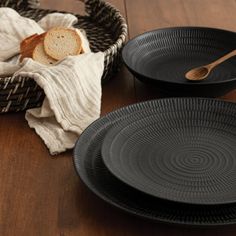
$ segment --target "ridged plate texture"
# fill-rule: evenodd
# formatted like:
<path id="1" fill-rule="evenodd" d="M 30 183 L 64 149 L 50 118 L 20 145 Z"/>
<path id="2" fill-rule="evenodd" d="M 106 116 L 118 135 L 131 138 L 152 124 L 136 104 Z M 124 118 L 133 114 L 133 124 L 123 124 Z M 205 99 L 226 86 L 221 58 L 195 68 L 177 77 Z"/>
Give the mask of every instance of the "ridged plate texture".
<path id="1" fill-rule="evenodd" d="M 164 107 L 162 112 L 151 116 L 140 113 L 136 115 L 135 122 L 132 116 L 110 129 L 104 140 L 102 151 L 102 155 L 105 163 L 109 170 L 117 177 L 124 182 L 137 189 L 159 198 L 186 203 L 197 204 L 223 204 L 236 202 L 236 118 L 235 120 L 236 110 L 230 113 L 223 109 L 219 110 L 210 110 L 207 104 L 197 108 L 186 109 L 182 108 Z"/>
<path id="2" fill-rule="evenodd" d="M 101 147 L 104 139 L 109 129 L 117 125 L 121 122 L 133 116 L 133 122 L 137 122 L 137 118 L 144 118 L 148 115 L 152 116 L 159 113 L 163 113 L 166 109 L 173 110 L 199 110 L 206 106 L 210 112 L 231 114 L 234 118 L 236 105 L 231 103 L 208 99 L 194 99 L 185 98 L 181 99 L 168 99 L 158 100 L 132 105 L 113 112 L 101 118 L 96 121 L 86 129 L 77 142 L 74 151 L 74 162 L 76 170 L 82 180 L 88 188 L 105 201 L 125 211 L 141 217 L 163 222 L 188 225 L 200 225 L 204 226 L 232 224 L 236 223 L 236 204 L 216 205 L 206 205 L 184 204 L 160 199 L 149 195 L 128 186 L 117 178 L 105 167 L 101 154 Z M 143 113 L 142 117 L 138 114 Z"/>

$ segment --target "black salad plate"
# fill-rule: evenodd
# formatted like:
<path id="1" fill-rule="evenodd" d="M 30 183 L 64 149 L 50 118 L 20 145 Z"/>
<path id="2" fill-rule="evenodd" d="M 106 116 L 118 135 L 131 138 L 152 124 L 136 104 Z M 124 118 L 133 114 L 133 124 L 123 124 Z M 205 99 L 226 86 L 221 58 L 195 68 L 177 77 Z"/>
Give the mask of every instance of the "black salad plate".
<path id="1" fill-rule="evenodd" d="M 111 128 L 116 126 L 128 119 L 131 123 L 136 122 L 140 119 L 144 119 L 149 116 L 154 116 L 157 114 L 163 114 L 167 111 L 182 111 L 183 115 L 188 111 L 197 111 L 200 115 L 207 111 L 214 117 L 221 116 L 222 113 L 225 114 L 225 123 L 226 128 L 235 119 L 236 113 L 236 104 L 211 99 L 191 98 L 179 98 L 175 99 L 165 99 L 150 101 L 129 106 L 110 113 L 91 124 L 83 133 L 77 142 L 74 151 L 74 162 L 76 171 L 86 186 L 98 196 L 107 202 L 116 207 L 134 215 L 160 222 L 188 225 L 207 226 L 234 224 L 236 223 L 236 203 L 221 205 L 213 205 L 215 204 L 206 205 L 188 204 L 161 199 L 142 192 L 122 182 L 110 172 L 105 165 L 101 154 L 101 150 L 104 139 Z M 207 156 L 207 159 L 214 162 L 215 167 L 219 161 L 215 156 Z M 212 169 L 208 164 L 205 168 Z M 203 115 L 202 118 L 204 124 L 205 119 Z M 225 154 L 221 157 L 225 160 Z M 193 165 L 191 162 L 186 165 Z M 224 126 L 222 122 L 222 130 Z"/>
<path id="2" fill-rule="evenodd" d="M 158 198 L 190 204 L 219 204 L 236 203 L 236 109 L 228 113 L 226 109 L 209 108 L 210 103 L 197 108 L 185 106 L 181 108 L 177 106 L 173 107 L 166 106 L 161 112 L 157 111 L 153 116 L 149 114 L 145 116 L 145 111 L 135 115 L 135 122 L 132 115 L 110 129 L 104 140 L 102 147 L 102 156 L 105 164 L 110 171 L 119 179 L 132 187 Z"/>
<path id="3" fill-rule="evenodd" d="M 122 52 L 123 61 L 129 70 L 141 81 L 156 85 L 157 88 L 167 95 L 178 96 L 218 97 L 223 95 L 236 87 L 236 57 L 229 59 L 214 69 L 206 80 L 199 82 L 195 82 L 187 81 L 184 76 L 186 72 L 193 68 L 210 63 L 227 53 L 236 48 L 236 33 L 219 29 L 199 27 L 177 27 L 173 28 L 158 29 L 153 31 L 147 32 L 132 39 L 126 44 Z"/>

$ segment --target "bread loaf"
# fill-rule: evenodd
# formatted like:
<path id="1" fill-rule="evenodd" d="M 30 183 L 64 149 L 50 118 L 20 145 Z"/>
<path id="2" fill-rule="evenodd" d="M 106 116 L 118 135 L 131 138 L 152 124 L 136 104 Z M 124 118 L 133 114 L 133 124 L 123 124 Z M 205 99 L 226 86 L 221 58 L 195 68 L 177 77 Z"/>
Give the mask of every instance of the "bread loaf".
<path id="1" fill-rule="evenodd" d="M 55 64 L 59 60 L 61 60 L 70 55 L 78 55 L 85 52 L 82 46 L 82 40 L 80 36 L 76 30 L 66 28 L 56 27 L 58 28 L 53 28 L 47 32 L 39 35 L 37 34 L 32 35 L 23 40 L 20 45 L 20 50 L 21 56 L 20 61 L 27 57 L 46 65 L 51 65 Z"/>

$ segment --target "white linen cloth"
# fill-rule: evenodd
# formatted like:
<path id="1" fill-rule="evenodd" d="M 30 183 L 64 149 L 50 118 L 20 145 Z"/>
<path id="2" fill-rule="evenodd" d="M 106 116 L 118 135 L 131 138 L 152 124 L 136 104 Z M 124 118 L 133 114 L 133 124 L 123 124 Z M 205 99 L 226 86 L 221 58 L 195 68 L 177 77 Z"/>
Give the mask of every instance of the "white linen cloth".
<path id="1" fill-rule="evenodd" d="M 36 33 L 40 34 L 49 29 L 56 26 L 71 27 L 77 22 L 77 18 L 70 14 L 53 13 L 46 16 L 38 22 L 22 17 L 15 11 L 9 8 L 0 8 L 0 77 L 8 75 L 32 77 L 45 93 L 45 99 L 41 107 L 27 110 L 25 117 L 30 127 L 35 129 L 36 133 L 41 137 L 52 155 L 57 154 L 73 147 L 77 139 L 81 133 L 86 127 L 100 116 L 101 100 L 101 79 L 104 68 L 104 55 L 102 52 L 94 53 L 90 52 L 89 44 L 84 32 L 77 31 L 82 39 L 82 43 L 85 53 L 78 56 L 69 56 L 52 66 L 47 66 L 26 57 L 20 64 L 18 58 L 20 42 L 25 38 Z"/>

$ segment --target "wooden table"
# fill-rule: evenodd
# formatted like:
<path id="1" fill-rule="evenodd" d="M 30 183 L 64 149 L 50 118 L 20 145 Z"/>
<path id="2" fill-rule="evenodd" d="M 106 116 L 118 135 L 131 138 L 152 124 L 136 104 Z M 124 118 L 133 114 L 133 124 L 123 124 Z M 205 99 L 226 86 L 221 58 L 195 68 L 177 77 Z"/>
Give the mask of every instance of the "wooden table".
<path id="1" fill-rule="evenodd" d="M 1 145 L 0 168 L 0 236 L 108 236 L 174 235 L 236 235 L 236 226 L 201 229 L 186 228 L 155 223 L 140 219 L 122 212 L 105 203 L 89 191 L 82 183 L 76 174 L 72 162 L 72 150 L 53 158 L 50 156 L 47 149 L 40 138 L 29 128 L 23 113 L 0 115 L 0 141 Z M 236 31 L 236 0 L 108 0 L 119 9 L 126 18 L 129 26 L 129 38 L 141 33 L 156 28 L 188 25 L 217 27 Z M 137 81 L 124 67 L 121 72 L 103 87 L 102 114 L 132 103 L 159 97 L 158 93 L 153 89 Z M 83 12 L 83 5 L 73 0 L 41 0 L 43 8 L 51 8 L 76 12 Z M 236 100 L 236 91 L 233 91 L 222 98 L 228 100 Z"/>

